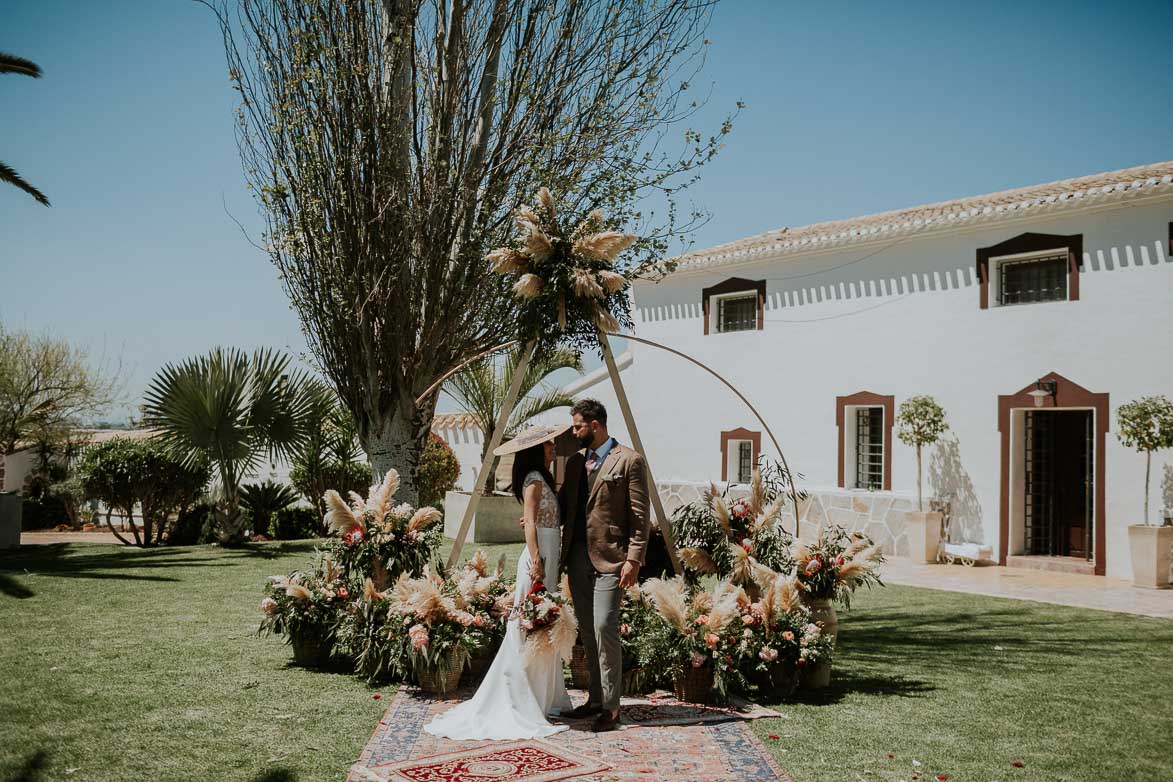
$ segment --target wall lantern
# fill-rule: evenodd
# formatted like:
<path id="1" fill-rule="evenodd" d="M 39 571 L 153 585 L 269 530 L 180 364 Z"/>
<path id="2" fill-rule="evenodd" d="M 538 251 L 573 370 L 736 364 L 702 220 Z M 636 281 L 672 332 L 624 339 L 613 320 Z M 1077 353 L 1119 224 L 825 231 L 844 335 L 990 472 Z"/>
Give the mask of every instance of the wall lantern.
<path id="1" fill-rule="evenodd" d="M 1033 398 L 1034 406 L 1038 408 L 1044 407 L 1044 402 L 1047 397 L 1051 397 L 1053 402 L 1053 406 L 1055 406 L 1055 398 L 1057 390 L 1057 382 L 1054 380 L 1047 380 L 1041 379 L 1036 382 L 1036 388 L 1028 393 Z"/>

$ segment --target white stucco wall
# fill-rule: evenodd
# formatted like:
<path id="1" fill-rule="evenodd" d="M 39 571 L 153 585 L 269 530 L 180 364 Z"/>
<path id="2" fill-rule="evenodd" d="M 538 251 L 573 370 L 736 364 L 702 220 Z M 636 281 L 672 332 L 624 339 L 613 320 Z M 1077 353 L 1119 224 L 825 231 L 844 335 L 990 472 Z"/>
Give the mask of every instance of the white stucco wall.
<path id="1" fill-rule="evenodd" d="M 637 334 L 686 352 L 733 380 L 761 411 L 808 488 L 835 487 L 837 479 L 836 397 L 863 391 L 895 396 L 896 406 L 914 394 L 931 394 L 946 409 L 952 432 L 926 456 L 926 486 L 952 491 L 966 539 L 999 547 L 1000 437 L 997 427 L 997 396 L 1014 393 L 1053 370 L 1092 392 L 1110 394 L 1111 422 L 1106 444 L 1106 564 L 1108 576 L 1130 576 L 1127 526 L 1141 519 L 1144 457 L 1121 446 L 1115 435 L 1115 409 L 1142 395 L 1173 394 L 1173 267 L 1167 246 L 1173 199 L 1165 196 L 1029 219 L 1002 220 L 956 231 L 785 256 L 776 260 L 674 274 L 661 284 L 636 284 Z M 675 356 L 632 342 L 633 364 L 623 374 L 657 481 L 693 481 L 720 478 L 720 432 L 738 427 L 761 430 L 750 414 L 715 380 Z M 1084 235 L 1080 300 L 980 310 L 974 251 L 1028 232 Z M 701 290 L 734 276 L 768 282 L 764 331 L 703 335 Z M 915 451 L 892 441 L 892 490 L 915 491 Z M 1173 461 L 1169 451 L 1155 454 L 1151 502 L 1160 507 L 1162 466 Z M 763 454 L 775 455 L 764 436 Z"/>

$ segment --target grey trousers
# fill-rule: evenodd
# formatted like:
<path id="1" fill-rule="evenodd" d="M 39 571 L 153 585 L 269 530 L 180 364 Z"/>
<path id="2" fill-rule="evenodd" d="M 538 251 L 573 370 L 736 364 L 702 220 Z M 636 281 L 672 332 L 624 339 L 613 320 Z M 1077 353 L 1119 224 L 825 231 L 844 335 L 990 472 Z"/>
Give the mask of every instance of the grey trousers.
<path id="1" fill-rule="evenodd" d="M 611 711 L 619 710 L 622 688 L 622 650 L 619 631 L 619 609 L 622 591 L 619 587 L 619 575 L 599 574 L 593 566 L 584 544 L 573 543 L 567 565 L 571 595 L 576 612 L 591 677 L 588 701 Z"/>

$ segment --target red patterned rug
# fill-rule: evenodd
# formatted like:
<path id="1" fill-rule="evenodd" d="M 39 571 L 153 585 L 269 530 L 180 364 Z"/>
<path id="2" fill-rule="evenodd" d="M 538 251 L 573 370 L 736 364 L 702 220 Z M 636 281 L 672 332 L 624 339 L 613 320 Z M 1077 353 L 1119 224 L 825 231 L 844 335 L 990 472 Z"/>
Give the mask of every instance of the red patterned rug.
<path id="1" fill-rule="evenodd" d="M 540 740 L 494 742 L 483 747 L 385 765 L 378 769 L 383 779 L 407 782 L 554 782 L 603 771 L 609 768 L 607 764 Z"/>
<path id="2" fill-rule="evenodd" d="M 749 719 L 778 715 L 768 710 L 744 704 L 724 708 L 702 707 L 678 702 L 665 692 L 641 698 L 623 698 L 621 712 L 623 730 L 597 734 L 590 732 L 590 720 L 567 721 L 569 729 L 539 741 L 509 742 L 457 741 L 435 737 L 421 730 L 430 719 L 471 696 L 473 690 L 461 690 L 442 697 L 428 695 L 407 686 L 401 687 L 349 775 L 347 782 L 541 782 L 566 779 L 575 782 L 768 782 L 792 782 L 750 728 Z M 523 767 L 508 759 L 489 756 L 514 746 L 539 748 L 551 758 L 546 770 L 537 761 Z M 576 704 L 585 700 L 585 692 L 570 691 Z M 578 767 L 557 767 L 560 762 L 576 762 Z M 547 771 L 563 776 L 537 776 Z M 526 770 L 533 776 L 519 775 Z"/>

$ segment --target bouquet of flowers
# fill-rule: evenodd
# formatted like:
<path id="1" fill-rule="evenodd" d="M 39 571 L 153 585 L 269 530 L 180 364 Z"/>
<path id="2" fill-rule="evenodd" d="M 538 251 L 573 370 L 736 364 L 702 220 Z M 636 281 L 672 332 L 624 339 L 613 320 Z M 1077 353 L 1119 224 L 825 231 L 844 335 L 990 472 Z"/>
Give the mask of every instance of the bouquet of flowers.
<path id="1" fill-rule="evenodd" d="M 790 553 L 791 536 L 781 530 L 778 523 L 788 496 L 784 493 L 785 475 L 778 467 L 767 467 L 766 472 L 755 468 L 749 495 L 743 498 L 733 498 L 712 484 L 700 501 L 683 506 L 674 514 L 673 525 L 682 561 L 688 569 L 697 574 L 714 574 L 755 592 L 753 569 L 758 563 L 780 573 L 792 572 L 793 562 Z"/>
<path id="2" fill-rule="evenodd" d="M 775 573 L 762 566 L 755 572 L 761 586 L 761 599 L 752 603 L 741 613 L 742 635 L 738 647 L 745 670 L 775 685 L 783 684 L 793 686 L 793 673 L 805 666 L 824 661 L 829 661 L 833 650 L 833 641 L 812 618 L 810 610 L 801 603 L 799 589 L 795 578 Z"/>
<path id="3" fill-rule="evenodd" d="M 793 550 L 796 586 L 811 599 L 834 599 L 849 607 L 851 594 L 860 585 L 882 585 L 876 568 L 884 559 L 879 547 L 861 533 L 847 533 L 841 526 L 821 526 L 816 543 L 809 545 L 798 543 Z"/>
<path id="4" fill-rule="evenodd" d="M 525 597 L 514 610 L 524 636 L 523 654 L 527 662 L 556 653 L 562 659 L 569 660 L 577 635 L 577 621 L 572 607 L 566 598 L 550 592 L 542 582 L 535 582 Z M 568 584 L 563 583 L 563 594 L 567 594 Z"/>
<path id="5" fill-rule="evenodd" d="M 462 568 L 453 575 L 455 587 L 468 611 L 482 618 L 482 623 L 470 627 L 470 633 L 475 636 L 472 652 L 491 653 L 499 644 L 504 635 L 506 622 L 512 608 L 513 585 L 503 577 L 506 557 L 502 555 L 494 570 L 490 570 L 487 556 L 483 550 L 478 550 Z"/>
<path id="6" fill-rule="evenodd" d="M 323 496 L 328 508 L 324 521 L 336 537 L 331 545 L 331 551 L 349 577 L 357 581 L 370 576 L 378 590 L 384 590 L 402 574 L 417 574 L 429 562 L 441 539 L 442 531 L 436 524 L 443 517 L 439 510 L 429 507 L 416 509 L 407 503 L 393 504 L 393 497 L 400 483 L 398 472 L 392 469 L 388 471 L 379 485 L 372 486 L 366 500 L 351 491 L 349 504 L 334 490 L 328 490 Z"/>
<path id="7" fill-rule="evenodd" d="M 739 665 L 740 645 L 742 637 L 741 613 L 752 604 L 742 588 L 727 581 L 720 581 L 711 592 L 701 590 L 678 576 L 672 579 L 651 579 L 644 583 L 642 590 L 656 610 L 656 616 L 637 640 L 641 665 L 649 669 L 663 671 L 668 677 L 679 679 L 690 669 L 712 668 L 713 689 L 720 697 L 726 697 L 731 690 L 746 687 L 746 682 Z"/>
<path id="8" fill-rule="evenodd" d="M 328 553 L 320 556 L 317 566 L 308 572 L 296 571 L 286 576 L 271 576 L 260 605 L 263 616 L 258 632 L 285 636 L 287 642 L 293 644 L 298 657 L 307 646 L 327 651 L 333 644 L 341 619 L 350 608 L 352 595 L 342 573 Z"/>

